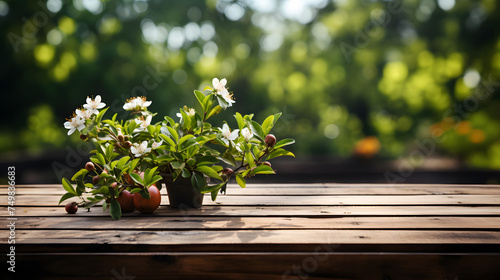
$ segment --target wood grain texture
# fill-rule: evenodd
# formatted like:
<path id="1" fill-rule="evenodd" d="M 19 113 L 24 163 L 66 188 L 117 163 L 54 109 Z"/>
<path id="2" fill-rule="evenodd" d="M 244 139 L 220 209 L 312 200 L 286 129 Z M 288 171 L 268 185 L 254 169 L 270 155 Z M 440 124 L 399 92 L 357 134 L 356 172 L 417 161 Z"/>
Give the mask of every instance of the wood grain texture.
<path id="1" fill-rule="evenodd" d="M 306 279 L 310 280 L 341 279 L 377 279 L 442 280 L 446 279 L 489 280 L 496 280 L 500 278 L 500 271 L 497 266 L 500 261 L 500 255 L 485 255 L 479 254 L 469 255 L 425 254 L 339 254 L 331 253 L 319 247 L 315 252 L 294 254 L 274 253 L 250 253 L 246 252 L 234 253 L 157 253 L 152 255 L 142 253 L 120 254 L 28 254 L 23 256 L 18 263 L 17 279 L 31 279 L 29 274 L 36 270 L 37 279 L 63 280 L 68 279 L 190 279 L 228 279 L 269 280 L 274 279 L 293 280 Z"/>
<path id="2" fill-rule="evenodd" d="M 132 216 L 143 217 L 151 216 L 156 217 L 171 216 L 179 217 L 231 216 L 240 217 L 242 216 L 285 217 L 291 216 L 296 217 L 321 217 L 366 216 L 475 216 L 500 216 L 500 206 L 233 206 L 205 205 L 200 209 L 183 209 L 173 208 L 166 205 L 162 205 L 152 214 L 142 214 L 136 211 L 132 213 L 126 213 L 122 215 L 126 217 Z M 59 206 L 35 207 L 16 207 L 16 217 L 30 217 L 34 216 L 49 217 L 67 217 L 69 216 L 64 209 L 64 205 Z M 102 213 L 102 207 L 98 206 L 92 208 L 90 212 L 82 209 L 70 217 L 83 217 L 109 216 L 109 211 Z M 7 207 L 0 207 L 0 214 L 7 218 Z"/>
<path id="3" fill-rule="evenodd" d="M 130 216 L 121 218 L 119 222 L 110 222 L 109 217 L 98 216 L 90 223 L 86 220 L 67 215 L 66 217 L 33 217 L 19 219 L 16 223 L 16 228 L 20 230 L 48 229 L 53 230 L 71 229 L 78 230 L 115 230 L 136 228 L 146 230 L 227 230 L 250 229 L 258 230 L 265 229 L 273 230 L 286 229 L 367 229 L 425 229 L 430 230 L 434 229 L 491 230 L 500 229 L 500 217 L 350 217 L 328 218 L 316 217 L 312 218 L 290 217 L 175 217 Z"/>
<path id="4" fill-rule="evenodd" d="M 317 205 L 328 205 L 332 206 L 345 205 L 405 205 L 409 206 L 414 205 L 496 205 L 500 206 L 500 195 L 469 195 L 465 196 L 461 195 L 400 195 L 396 196 L 390 195 L 358 195 L 354 196 L 336 195 L 308 196 L 248 196 L 244 195 L 238 196 L 226 196 L 222 195 L 218 196 L 216 201 L 212 201 L 209 195 L 205 195 L 203 205 L 232 205 L 236 206 L 249 205 L 262 205 L 271 206 L 298 205 L 302 206 Z M 21 195 L 16 197 L 16 205 L 21 206 L 53 206 L 58 204 L 60 196 L 56 195 L 47 196 L 37 195 Z M 164 190 L 162 193 L 162 205 L 168 205 L 168 197 Z M 7 206 L 7 199 L 1 199 L 0 206 Z M 78 201 L 78 198 L 71 198 L 64 202 Z"/>
<path id="5" fill-rule="evenodd" d="M 67 214 L 57 203 L 64 192 L 61 185 L 29 185 L 17 186 L 15 196 L 17 279 L 25 279 L 33 271 L 37 271 L 39 279 L 123 279 L 123 274 L 140 279 L 397 279 L 500 279 L 500 185 L 431 185 L 409 184 L 392 185 L 368 184 L 250 184 L 244 190 L 233 184 L 228 187 L 228 196 L 220 195 L 215 203 L 207 196 L 201 209 L 178 209 L 169 207 L 165 190 L 160 208 L 153 214 L 144 215 L 137 212 L 124 214 L 121 220 L 115 221 L 100 207 L 93 207 L 89 213 L 82 208 L 74 215 Z M 9 217 L 7 211 L 7 186 L 0 186 L 0 217 L 5 220 Z M 2 252 L 9 250 L 7 239 L 9 228 L 0 228 L 0 248 Z"/>

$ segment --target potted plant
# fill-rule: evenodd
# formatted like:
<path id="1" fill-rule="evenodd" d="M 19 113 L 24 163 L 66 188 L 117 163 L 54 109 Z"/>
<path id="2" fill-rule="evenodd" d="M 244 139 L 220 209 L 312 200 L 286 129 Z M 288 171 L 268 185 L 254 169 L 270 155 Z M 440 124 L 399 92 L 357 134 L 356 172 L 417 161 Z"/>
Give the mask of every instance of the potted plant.
<path id="1" fill-rule="evenodd" d="M 113 219 L 120 219 L 122 212 L 132 211 L 136 208 L 143 213 L 151 213 L 160 205 L 161 199 L 160 193 L 162 182 L 166 184 L 170 205 L 176 207 L 201 207 L 204 193 L 210 193 L 213 201 L 220 192 L 225 194 L 228 181 L 234 176 L 239 186 L 245 188 L 246 179 L 258 174 L 276 174 L 268 160 L 282 156 L 295 156 L 282 147 L 295 143 L 293 139 L 285 139 L 278 141 L 270 132 L 282 113 L 268 116 L 261 124 L 253 120 L 253 114 L 244 116 L 239 113 L 234 115 L 238 128 L 231 129 L 226 121 L 219 127 L 214 126 L 209 122 L 210 118 L 220 113 L 235 103 L 232 94 L 226 89 L 226 79 L 213 78 L 213 87 L 205 87 L 202 91 L 194 90 L 194 96 L 198 103 L 198 108 L 183 106 L 176 115 L 176 119 L 165 115 L 161 121 L 153 123 L 153 118 L 158 114 L 150 112 L 147 108 L 152 104 L 144 96 L 128 99 L 123 108 L 131 113 L 127 120 L 118 120 L 116 113 L 109 119 L 103 118 L 107 110 L 99 95 L 94 98 L 87 97 L 86 102 L 81 109 L 76 109 L 73 115 L 64 125 L 68 130 L 68 136 L 78 130 L 81 139 L 92 143 L 96 147 L 91 153 L 90 161 L 69 180 L 63 177 L 62 184 L 66 192 L 61 198 L 59 203 L 73 197 L 79 197 L 81 202 L 69 205 L 73 213 L 76 206 L 89 208 L 101 202 L 104 212 L 108 207 Z"/>

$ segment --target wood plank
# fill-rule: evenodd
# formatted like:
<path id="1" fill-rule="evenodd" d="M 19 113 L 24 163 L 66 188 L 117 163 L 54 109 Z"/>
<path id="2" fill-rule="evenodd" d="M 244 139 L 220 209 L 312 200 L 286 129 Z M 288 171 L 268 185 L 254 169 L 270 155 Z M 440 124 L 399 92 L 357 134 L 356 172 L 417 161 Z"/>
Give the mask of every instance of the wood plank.
<path id="1" fill-rule="evenodd" d="M 235 185 L 229 185 L 226 196 L 239 195 L 262 195 L 264 192 L 266 196 L 287 195 L 301 195 L 314 196 L 323 195 L 489 195 L 500 195 L 500 187 L 466 187 L 457 185 L 455 188 L 447 187 L 431 187 L 427 186 L 411 187 L 396 186 L 392 187 L 388 186 L 372 187 L 360 187 L 355 185 L 346 187 L 337 187 L 321 186 L 317 188 L 289 186 L 287 187 L 277 187 L 273 184 L 264 190 L 260 187 L 250 185 L 243 189 Z M 22 187 L 16 188 L 16 196 L 21 195 L 58 195 L 62 196 L 65 192 L 61 185 L 47 186 Z M 8 192 L 7 188 L 0 188 L 0 197 Z"/>
<path id="2" fill-rule="evenodd" d="M 206 205 L 199 209 L 176 209 L 162 204 L 153 214 L 148 215 L 142 214 L 136 211 L 132 213 L 127 213 L 123 216 L 137 216 L 144 217 L 148 216 L 157 217 L 167 216 L 186 217 L 221 216 L 233 216 L 235 217 L 254 216 L 289 217 L 287 216 L 302 217 L 333 216 L 500 216 L 500 207 L 489 206 L 485 207 L 459 206 L 413 206 L 409 207 L 401 206 L 297 206 L 282 206 L 278 207 L 270 206 L 228 206 Z M 70 216 L 64 211 L 64 206 L 54 207 L 27 207 L 15 206 L 15 217 L 19 218 L 36 216 L 53 217 Z M 93 207 L 90 212 L 83 209 L 70 217 L 105 216 L 109 216 L 109 211 L 103 213 L 101 207 Z M 0 217 L 9 217 L 7 211 L 7 207 L 0 207 Z"/>
<path id="3" fill-rule="evenodd" d="M 347 196 L 336 196 L 332 195 L 328 196 L 244 196 L 218 196 L 217 201 L 212 201 L 207 193 L 205 200 L 203 205 L 236 205 L 240 206 L 245 205 L 299 205 L 303 206 L 312 205 L 406 205 L 500 205 L 500 195 L 469 195 L 465 196 L 455 195 L 407 195 L 393 196 L 383 195 L 371 196 L 367 195 Z M 24 195 L 22 196 L 16 196 L 16 206 L 57 206 L 60 196 L 50 196 Z M 168 205 L 168 198 L 164 191 L 162 191 L 162 205 Z M 0 206 L 7 206 L 7 199 L 0 200 Z M 72 198 L 67 201 L 78 201 L 78 198 Z"/>
<path id="4" fill-rule="evenodd" d="M 442 254 L 419 254 L 415 255 L 403 254 L 337 254 L 320 248 L 318 251 L 298 254 L 268 253 L 232 253 L 200 254 L 164 253 L 146 254 L 142 253 L 120 254 L 24 254 L 16 260 L 17 270 L 15 279 L 31 279 L 33 270 L 37 272 L 37 279 L 63 280 L 70 279 L 96 279 L 100 280 L 119 279 L 237 279 L 260 280 L 281 279 L 285 280 L 352 279 L 392 279 L 427 280 L 462 279 L 475 280 L 479 279 L 490 280 L 500 279 L 500 271 L 498 267 L 500 256 L 480 254 L 462 256 Z"/>
<path id="5" fill-rule="evenodd" d="M 16 243 L 23 244 L 123 244 L 174 245 L 195 244 L 215 246 L 223 245 L 228 249 L 233 244 L 278 244 L 291 247 L 288 249 L 293 251 L 293 244 L 475 244 L 500 244 L 500 231 L 461 231 L 439 230 L 305 230 L 199 230 L 177 231 L 166 230 L 158 231 L 126 230 L 94 230 L 90 231 L 80 230 L 22 230 L 16 231 Z M 2 234 L 0 242 L 7 243 L 6 235 Z"/>
<path id="6" fill-rule="evenodd" d="M 265 229 L 269 230 L 288 229 L 365 229 L 369 230 L 388 229 L 430 229 L 493 230 L 500 229 L 500 217 L 351 217 L 329 218 L 267 217 L 200 217 L 196 218 L 190 217 L 181 218 L 163 217 L 136 217 L 124 217 L 117 221 L 112 221 L 107 217 L 77 218 L 69 217 L 43 217 L 21 218 L 16 222 L 16 230 L 36 230 L 47 229 L 56 230 L 63 229 L 86 230 L 112 230 L 127 229 L 156 230 L 212 230 Z"/>

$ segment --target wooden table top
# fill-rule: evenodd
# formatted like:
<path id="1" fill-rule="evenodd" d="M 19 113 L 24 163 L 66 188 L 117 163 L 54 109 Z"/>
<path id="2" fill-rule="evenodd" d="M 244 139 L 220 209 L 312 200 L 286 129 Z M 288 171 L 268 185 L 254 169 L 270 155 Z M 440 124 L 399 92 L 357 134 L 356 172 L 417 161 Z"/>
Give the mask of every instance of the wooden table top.
<path id="1" fill-rule="evenodd" d="M 82 208 L 74 215 L 65 213 L 64 206 L 56 206 L 64 191 L 61 185 L 16 185 L 14 215 L 9 217 L 7 186 L 0 186 L 0 204 L 3 223 L 0 233 L 2 259 L 9 252 L 8 235 L 13 233 L 6 225 L 15 221 L 15 249 L 16 273 L 11 273 L 5 268 L 0 274 L 13 279 L 37 271 L 42 279 L 178 279 L 182 278 L 199 279 L 450 279 L 500 279 L 500 185 L 429 185 L 407 184 L 390 185 L 370 184 L 248 184 L 244 190 L 233 184 L 228 186 L 227 195 L 219 195 L 216 202 L 212 202 L 208 194 L 201 209 L 178 209 L 169 207 L 165 187 L 162 191 L 162 205 L 153 214 L 147 215 L 136 212 L 124 214 L 119 221 L 112 220 L 107 210 L 104 214 L 101 207 L 95 207 L 89 212 Z"/>

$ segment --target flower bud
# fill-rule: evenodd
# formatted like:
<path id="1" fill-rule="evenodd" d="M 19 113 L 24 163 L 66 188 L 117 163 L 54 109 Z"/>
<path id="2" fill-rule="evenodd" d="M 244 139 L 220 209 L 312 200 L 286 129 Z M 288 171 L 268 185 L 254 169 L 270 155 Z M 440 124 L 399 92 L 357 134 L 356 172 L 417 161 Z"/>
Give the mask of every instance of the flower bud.
<path id="1" fill-rule="evenodd" d="M 92 179 L 92 183 L 95 185 L 97 185 L 100 179 L 100 176 L 98 175 L 94 176 Z"/>
<path id="2" fill-rule="evenodd" d="M 114 145 L 115 148 L 117 149 L 121 148 L 122 145 L 118 142 L 115 142 Z"/>
<path id="3" fill-rule="evenodd" d="M 234 171 L 230 168 L 225 168 L 222 170 L 222 174 L 227 175 L 231 175 L 233 172 Z"/>
<path id="4" fill-rule="evenodd" d="M 267 161 L 266 161 L 262 163 L 264 164 L 262 165 L 265 165 L 271 167 L 271 163 Z"/>
<path id="5" fill-rule="evenodd" d="M 126 141 L 123 146 L 125 149 L 129 149 L 132 145 L 133 144 L 129 141 Z"/>
<path id="6" fill-rule="evenodd" d="M 85 169 L 88 171 L 92 171 L 95 170 L 95 167 L 93 163 L 91 162 L 87 162 L 85 165 Z"/>
<path id="7" fill-rule="evenodd" d="M 128 141 L 129 140 L 129 136 L 127 135 L 125 135 L 124 138 L 125 141 Z"/>
<path id="8" fill-rule="evenodd" d="M 272 134 L 268 134 L 265 138 L 265 143 L 266 143 L 268 147 L 272 148 L 276 143 L 276 137 Z"/>
<path id="9" fill-rule="evenodd" d="M 120 134 L 117 136 L 119 142 L 123 142 L 124 140 L 124 136 Z"/>

